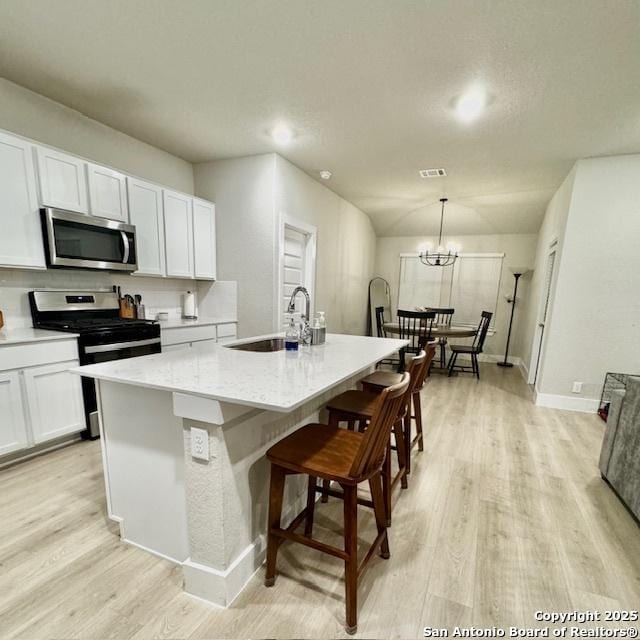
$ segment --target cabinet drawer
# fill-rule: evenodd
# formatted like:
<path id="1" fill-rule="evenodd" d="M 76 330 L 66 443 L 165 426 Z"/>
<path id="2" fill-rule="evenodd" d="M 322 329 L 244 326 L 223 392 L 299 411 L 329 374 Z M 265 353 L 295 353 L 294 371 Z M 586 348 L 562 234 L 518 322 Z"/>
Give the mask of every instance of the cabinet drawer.
<path id="1" fill-rule="evenodd" d="M 218 338 L 232 337 L 236 337 L 237 333 L 237 323 L 229 323 L 217 325 L 217 334 Z"/>
<path id="2" fill-rule="evenodd" d="M 10 345 L 0 347 L 0 370 L 18 369 L 52 363 L 74 360 L 78 359 L 77 339 L 73 338 L 68 340 L 62 339 L 53 340 L 48 342 L 43 341 Z"/>
<path id="3" fill-rule="evenodd" d="M 216 327 L 213 325 L 207 325 L 205 326 L 181 327 L 166 329 L 162 329 L 161 334 L 161 342 L 163 346 L 170 345 L 193 342 L 195 341 L 216 339 Z"/>

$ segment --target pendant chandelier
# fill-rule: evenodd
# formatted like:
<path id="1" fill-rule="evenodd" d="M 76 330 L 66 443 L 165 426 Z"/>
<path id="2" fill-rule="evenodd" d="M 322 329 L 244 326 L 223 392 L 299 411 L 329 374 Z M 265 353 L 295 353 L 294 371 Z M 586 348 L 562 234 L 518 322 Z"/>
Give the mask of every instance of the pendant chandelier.
<path id="1" fill-rule="evenodd" d="M 440 227 L 437 251 L 431 251 L 427 249 L 420 253 L 419 257 L 422 263 L 427 266 L 433 266 L 444 267 L 453 265 L 458 257 L 457 249 L 453 248 L 448 248 L 446 252 L 442 244 L 442 238 L 444 211 L 445 204 L 449 200 L 446 198 L 441 198 L 440 201 L 442 203 Z"/>

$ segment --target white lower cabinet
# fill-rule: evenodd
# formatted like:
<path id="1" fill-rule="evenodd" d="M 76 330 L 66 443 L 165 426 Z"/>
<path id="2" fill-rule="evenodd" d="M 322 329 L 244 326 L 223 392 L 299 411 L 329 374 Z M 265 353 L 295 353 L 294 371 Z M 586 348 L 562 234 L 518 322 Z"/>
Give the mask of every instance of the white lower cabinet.
<path id="1" fill-rule="evenodd" d="M 38 443 L 85 429 L 85 420 L 80 377 L 69 372 L 68 369 L 79 364 L 76 362 L 66 362 L 29 368 L 23 371 L 28 409 L 30 417 L 34 443 Z"/>
<path id="2" fill-rule="evenodd" d="M 19 372 L 13 371 L 9 372 L 0 372 L 0 456 L 26 447 L 28 442 L 28 436 L 25 418 L 25 407 L 20 382 Z"/>

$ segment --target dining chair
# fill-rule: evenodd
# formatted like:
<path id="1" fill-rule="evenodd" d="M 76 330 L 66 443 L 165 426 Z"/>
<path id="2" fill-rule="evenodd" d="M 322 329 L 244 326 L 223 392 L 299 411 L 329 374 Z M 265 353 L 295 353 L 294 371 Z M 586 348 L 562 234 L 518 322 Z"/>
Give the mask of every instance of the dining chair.
<path id="1" fill-rule="evenodd" d="M 392 428 L 411 382 L 407 372 L 400 383 L 384 390 L 377 398 L 374 413 L 367 430 L 363 433 L 315 423 L 304 426 L 271 447 L 266 454 L 271 465 L 265 586 L 274 586 L 278 548 L 286 540 L 293 541 L 343 560 L 345 567 L 345 586 L 346 632 L 353 635 L 357 630 L 357 594 L 358 582 L 364 570 L 377 551 L 382 558 L 388 559 L 390 554 L 381 476 L 384 462 L 388 457 L 388 445 Z M 344 524 L 344 544 L 342 548 L 324 543 L 312 537 L 318 478 L 339 483 L 342 489 Z M 359 564 L 357 555 L 358 545 L 358 484 L 369 482 L 377 531 L 376 538 Z M 281 527 L 281 518 L 286 475 L 303 474 L 308 476 L 307 506 L 286 529 Z M 294 532 L 305 521 L 304 535 Z"/>
<path id="2" fill-rule="evenodd" d="M 438 327 L 451 327 L 452 319 L 455 310 L 454 308 L 441 308 L 425 307 L 425 311 L 431 311 L 436 314 L 435 323 Z M 439 336 L 438 341 L 440 348 L 440 365 L 441 369 L 445 369 L 446 365 L 446 354 L 447 336 Z"/>
<path id="3" fill-rule="evenodd" d="M 384 306 L 375 307 L 375 317 L 376 321 L 377 337 L 386 338 L 386 333 L 384 327 Z"/>
<path id="4" fill-rule="evenodd" d="M 408 345 L 404 347 L 400 350 L 400 356 L 399 371 L 402 372 L 405 366 L 405 354 L 418 354 L 432 338 L 433 325 L 435 318 L 435 313 L 432 311 L 416 311 L 399 309 L 397 312 L 398 324 L 398 335 L 399 339 L 408 341 Z"/>
<path id="5" fill-rule="evenodd" d="M 450 377 L 455 369 L 462 372 L 470 370 L 475 374 L 478 380 L 480 379 L 478 359 L 478 355 L 482 353 L 484 344 L 488 331 L 493 313 L 486 311 L 482 311 L 481 315 L 481 319 L 472 344 L 470 345 L 461 345 L 451 344 L 450 348 L 452 352 L 449 362 L 448 368 L 449 372 Z M 456 365 L 457 358 L 460 353 L 469 355 L 471 359 L 471 367 L 460 365 Z"/>

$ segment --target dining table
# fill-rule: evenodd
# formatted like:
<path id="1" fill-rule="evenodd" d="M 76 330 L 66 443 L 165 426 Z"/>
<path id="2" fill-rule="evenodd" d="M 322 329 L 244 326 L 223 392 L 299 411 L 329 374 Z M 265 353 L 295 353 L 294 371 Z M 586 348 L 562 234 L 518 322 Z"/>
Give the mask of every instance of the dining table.
<path id="1" fill-rule="evenodd" d="M 475 337 L 477 330 L 475 327 L 447 325 L 439 325 L 434 323 L 431 329 L 431 336 L 439 340 L 442 338 L 464 338 Z M 383 328 L 386 335 L 397 335 L 401 332 L 399 322 L 383 322 Z M 446 370 L 446 365 L 444 359 L 444 346 L 441 342 L 441 348 L 440 367 L 438 370 L 442 371 Z"/>

